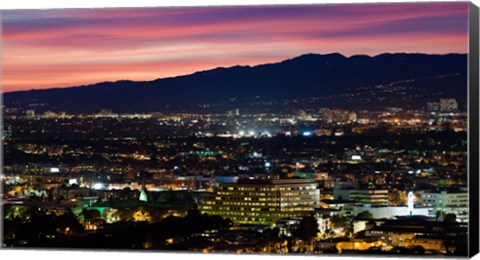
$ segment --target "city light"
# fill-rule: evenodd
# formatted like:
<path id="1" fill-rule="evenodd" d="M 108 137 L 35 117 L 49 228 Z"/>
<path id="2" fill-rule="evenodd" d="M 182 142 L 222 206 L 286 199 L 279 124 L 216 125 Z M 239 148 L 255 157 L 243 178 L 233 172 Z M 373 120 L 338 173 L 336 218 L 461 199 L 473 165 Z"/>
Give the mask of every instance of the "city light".
<path id="1" fill-rule="evenodd" d="M 352 155 L 351 159 L 352 157 L 352 160 L 362 160 L 362 157 L 359 155 Z"/>
<path id="2" fill-rule="evenodd" d="M 105 185 L 102 183 L 95 183 L 92 185 L 92 189 L 96 190 L 100 190 L 105 188 Z"/>
<path id="3" fill-rule="evenodd" d="M 472 10 L 468 2 L 352 6 L 334 5 L 164 8 L 130 9 L 2 11 L 5 46 L 5 84 L 13 85 L 3 94 L 1 138 L 2 142 L 2 223 L 5 231 L 0 239 L 4 248 L 93 248 L 115 250 L 183 251 L 213 253 L 336 255 L 408 256 L 457 258 L 469 255 L 472 223 L 476 217 L 469 205 L 478 198 L 472 198 L 471 153 L 470 126 L 474 125 L 468 92 L 470 52 L 467 21 Z"/>
<path id="4" fill-rule="evenodd" d="M 310 131 L 306 131 L 302 132 L 302 135 L 305 137 L 309 137 L 313 135 L 314 134 Z"/>

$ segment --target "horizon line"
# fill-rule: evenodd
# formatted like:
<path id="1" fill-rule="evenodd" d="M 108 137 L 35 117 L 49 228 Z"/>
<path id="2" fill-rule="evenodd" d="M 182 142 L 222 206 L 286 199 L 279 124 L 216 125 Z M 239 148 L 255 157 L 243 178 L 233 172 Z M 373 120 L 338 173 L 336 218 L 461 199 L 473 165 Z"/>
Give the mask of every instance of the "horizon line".
<path id="1" fill-rule="evenodd" d="M 358 54 L 346 55 L 339 52 L 322 53 L 306 52 L 305 53 L 288 58 L 282 59 L 278 61 L 254 64 L 239 64 L 231 66 L 221 66 L 213 67 L 201 70 L 194 71 L 190 73 L 171 76 L 157 78 L 151 79 L 140 80 L 120 79 L 112 81 L 101 81 L 90 83 L 86 83 L 82 85 L 74 85 L 59 87 L 51 87 L 31 89 L 20 90 L 16 90 L 4 92 L 2 88 L 2 94 L 18 93 L 34 91 L 54 90 L 87 87 L 99 84 L 110 83 L 115 83 L 124 81 L 133 82 L 150 82 L 158 80 L 167 79 L 171 79 L 179 77 L 189 76 L 197 73 L 210 71 L 218 69 L 227 69 L 237 67 L 254 67 L 273 64 L 276 64 L 295 59 L 303 56 L 312 55 L 326 56 L 329 55 L 338 55 L 342 56 L 347 59 L 354 57 L 361 56 L 372 58 L 384 55 L 396 55 L 400 54 L 407 55 L 427 55 L 434 56 L 457 55 L 468 55 L 468 53 L 451 52 L 442 54 L 438 53 L 407 52 L 387 52 L 379 53 L 374 55 L 362 54 Z"/>

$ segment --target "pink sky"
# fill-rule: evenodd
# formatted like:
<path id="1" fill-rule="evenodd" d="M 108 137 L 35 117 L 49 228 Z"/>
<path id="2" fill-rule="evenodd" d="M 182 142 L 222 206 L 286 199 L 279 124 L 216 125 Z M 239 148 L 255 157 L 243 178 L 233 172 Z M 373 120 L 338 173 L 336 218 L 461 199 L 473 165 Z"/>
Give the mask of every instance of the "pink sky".
<path id="1" fill-rule="evenodd" d="M 22 90 L 82 85 L 105 81 L 128 80 L 149 80 L 186 74 L 221 66 L 248 65 L 276 62 L 307 53 L 327 53 L 338 52 L 348 56 L 356 54 L 375 55 L 386 52 L 429 53 L 433 54 L 456 53 L 466 53 L 468 49 L 468 2 L 452 3 L 417 3 L 395 4 L 273 6 L 152 8 L 33 10 L 2 11 L 3 29 L 2 84 L 3 92 Z"/>

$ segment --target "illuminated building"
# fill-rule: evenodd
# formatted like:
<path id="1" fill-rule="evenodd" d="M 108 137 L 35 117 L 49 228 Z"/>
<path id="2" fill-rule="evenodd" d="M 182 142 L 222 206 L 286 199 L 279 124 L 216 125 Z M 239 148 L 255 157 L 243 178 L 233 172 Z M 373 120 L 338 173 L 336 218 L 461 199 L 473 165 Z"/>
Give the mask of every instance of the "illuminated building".
<path id="1" fill-rule="evenodd" d="M 342 216 L 351 216 L 353 213 L 353 206 L 354 206 L 356 202 L 355 201 L 345 200 L 340 200 L 323 199 L 320 203 L 320 207 L 324 209 L 338 210 L 340 211 Z"/>
<path id="2" fill-rule="evenodd" d="M 437 102 L 427 102 L 427 111 L 434 112 L 438 112 L 440 109 L 440 104 Z"/>
<path id="3" fill-rule="evenodd" d="M 458 104 L 456 100 L 457 99 L 440 99 L 440 111 L 447 112 L 457 111 L 458 109 Z"/>
<path id="4" fill-rule="evenodd" d="M 279 234 L 282 236 L 291 237 L 294 232 L 300 225 L 303 218 L 301 217 L 292 217 L 290 218 L 280 219 L 276 221 L 275 226 L 275 227 L 279 229 Z"/>
<path id="5" fill-rule="evenodd" d="M 11 138 L 12 134 L 12 127 L 10 125 L 6 126 L 4 125 L 3 129 L 2 130 L 2 140 L 9 140 Z"/>
<path id="6" fill-rule="evenodd" d="M 317 129 L 313 131 L 316 136 L 331 136 L 332 134 L 332 130 L 330 129 Z"/>
<path id="7" fill-rule="evenodd" d="M 148 197 L 146 193 L 145 189 L 142 188 L 141 193 L 140 191 L 139 201 L 147 202 L 148 201 Z"/>
<path id="8" fill-rule="evenodd" d="M 423 190 L 420 194 L 420 204 L 431 209 L 430 215 L 434 216 L 438 213 L 445 215 L 451 213 L 456 215 L 458 220 L 467 221 L 468 217 L 468 193 L 460 191 L 454 192 L 440 191 L 442 192 L 423 192 Z"/>
<path id="9" fill-rule="evenodd" d="M 378 247 L 382 246 L 383 243 L 381 239 L 374 237 L 369 237 L 367 238 L 354 238 L 349 240 L 351 241 L 343 241 L 336 243 L 336 247 L 339 253 L 341 253 L 346 250 L 367 250 L 373 247 Z"/>
<path id="10" fill-rule="evenodd" d="M 378 206 L 387 206 L 388 204 L 388 190 L 366 189 L 368 190 L 354 190 L 350 192 L 350 199 L 356 201 L 361 202 L 359 203 L 363 204 Z"/>
<path id="11" fill-rule="evenodd" d="M 52 111 L 45 111 L 47 112 L 43 113 L 42 117 L 47 118 L 54 118 L 58 115 L 54 112 Z"/>
<path id="12" fill-rule="evenodd" d="M 281 179 L 279 180 L 240 180 L 236 183 L 225 184 L 221 184 L 218 190 L 211 198 L 207 199 L 200 206 L 200 212 L 212 215 L 218 215 L 230 219 L 236 224 L 252 224 L 273 225 L 279 219 L 307 215 L 313 212 L 314 208 L 318 207 L 320 192 L 318 188 L 318 183 L 312 179 Z"/>
<path id="13" fill-rule="evenodd" d="M 34 118 L 35 116 L 35 110 L 27 110 L 26 113 L 26 117 L 29 118 Z"/>
<path id="14" fill-rule="evenodd" d="M 444 240 L 443 238 L 431 237 L 426 236 L 424 237 L 419 236 L 411 239 L 406 239 L 402 244 L 403 247 L 410 248 L 419 247 L 419 246 L 425 249 L 426 250 L 433 250 L 438 252 L 445 253 L 447 252 L 447 246 L 445 245 Z M 454 252 L 455 248 L 455 247 L 450 246 L 448 249 L 449 249 L 449 253 L 450 253 Z"/>
<path id="15" fill-rule="evenodd" d="M 108 190 L 101 189 L 97 190 L 94 190 L 92 193 L 100 199 L 100 201 L 116 200 L 122 201 L 129 200 L 133 200 L 137 198 L 139 198 L 139 191 L 137 190 Z"/>
<path id="16" fill-rule="evenodd" d="M 353 122 L 357 120 L 357 114 L 354 112 L 341 109 L 337 109 L 321 108 L 319 111 L 320 118 L 327 123 L 344 124 Z"/>
<path id="17" fill-rule="evenodd" d="M 315 211 L 314 217 L 316 218 L 318 225 L 318 230 L 323 234 L 329 232 L 327 231 L 332 229 L 332 225 L 331 220 L 333 217 L 337 217 L 341 216 L 341 210 L 337 209 L 320 208 L 316 208 Z"/>
<path id="18" fill-rule="evenodd" d="M 386 109 L 389 113 L 394 115 L 403 111 L 403 108 L 397 107 L 387 107 Z"/>
<path id="19" fill-rule="evenodd" d="M 421 246 L 425 249 L 430 250 L 435 250 L 444 253 L 445 247 L 445 243 L 448 239 L 449 236 L 458 237 L 465 236 L 467 232 L 467 225 L 462 223 L 436 222 L 426 220 L 422 218 L 414 217 L 407 217 L 407 218 L 396 220 L 387 220 L 371 221 L 375 223 L 371 227 L 365 230 L 365 236 L 370 237 L 375 237 L 379 238 L 389 246 L 400 247 L 413 248 L 417 246 Z M 449 250 L 454 250 L 452 246 Z"/>
<path id="20" fill-rule="evenodd" d="M 373 188 L 367 189 L 343 188 L 339 188 L 335 187 L 334 192 L 334 197 L 337 199 L 356 201 L 358 204 L 376 206 L 388 206 L 388 190 L 384 189 L 377 189 Z"/>

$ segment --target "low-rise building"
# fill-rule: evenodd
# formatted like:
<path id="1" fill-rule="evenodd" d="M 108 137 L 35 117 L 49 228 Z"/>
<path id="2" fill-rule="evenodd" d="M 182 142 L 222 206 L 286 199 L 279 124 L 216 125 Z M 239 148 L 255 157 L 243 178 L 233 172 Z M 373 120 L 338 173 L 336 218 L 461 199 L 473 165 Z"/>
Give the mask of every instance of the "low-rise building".
<path id="1" fill-rule="evenodd" d="M 379 206 L 388 206 L 388 190 L 386 189 L 369 188 L 365 189 L 359 189 L 351 187 L 338 187 L 340 188 L 335 187 L 334 192 L 334 198 L 341 200 L 350 200 L 355 201 L 360 204 L 366 205 Z"/>
<path id="2" fill-rule="evenodd" d="M 408 217 L 395 220 L 386 220 L 378 222 L 378 225 L 370 227 L 364 231 L 365 236 L 375 237 L 379 238 L 386 243 L 386 245 L 394 247 L 402 247 L 413 248 L 417 246 L 421 246 L 425 249 L 434 250 L 438 250 L 443 253 L 441 248 L 446 248 L 446 245 L 453 239 L 461 237 L 466 237 L 467 231 L 467 225 L 463 223 L 453 222 L 442 222 L 430 221 L 424 218 L 414 217 Z M 455 248 L 450 247 L 447 251 L 451 252 Z M 442 241 L 442 245 L 438 245 L 438 241 Z"/>
<path id="3" fill-rule="evenodd" d="M 420 204 L 424 207 L 430 208 L 429 216 L 437 216 L 438 213 L 441 217 L 447 214 L 455 214 L 458 221 L 464 222 L 468 221 L 468 193 L 463 191 L 457 190 L 459 191 L 440 191 L 430 192 L 422 191 L 420 194 Z"/>
<path id="4" fill-rule="evenodd" d="M 321 234 L 325 234 L 327 231 L 332 229 L 331 219 L 334 217 L 341 216 L 341 210 L 337 209 L 321 208 L 317 208 L 314 213 L 314 217 L 316 218 L 318 224 L 318 228 Z"/>

